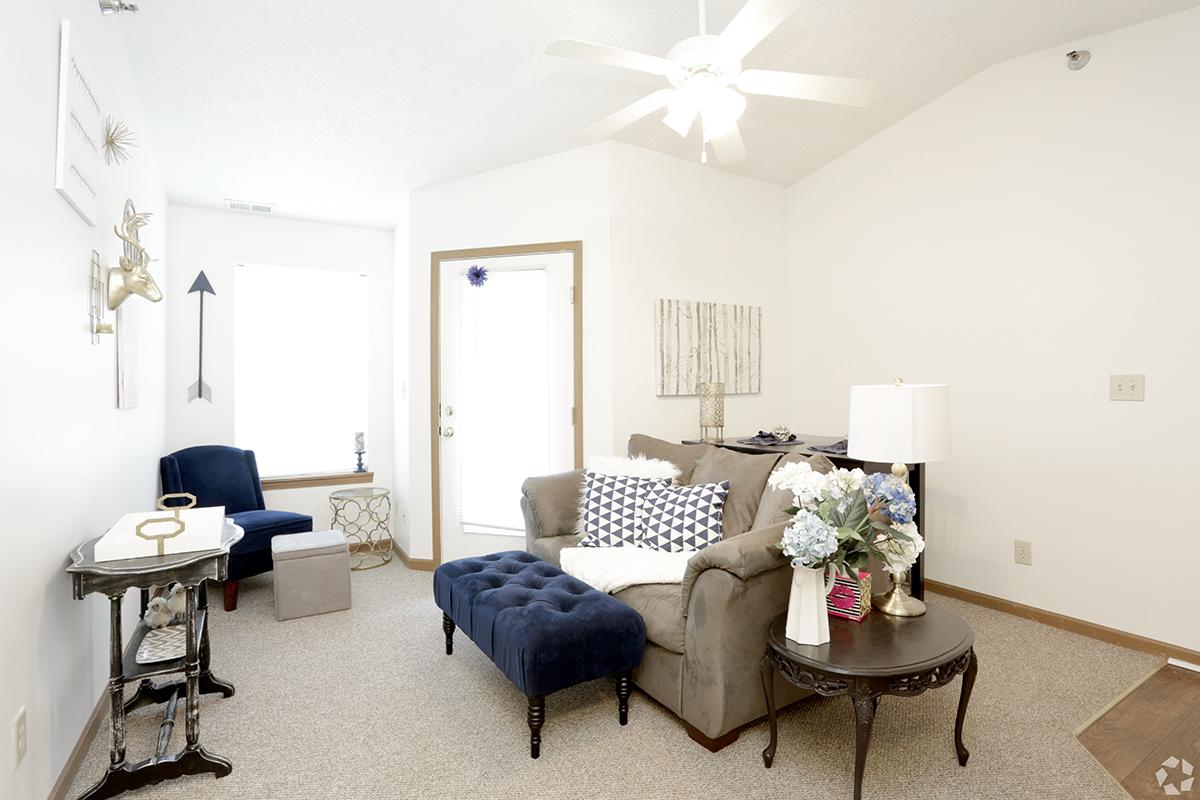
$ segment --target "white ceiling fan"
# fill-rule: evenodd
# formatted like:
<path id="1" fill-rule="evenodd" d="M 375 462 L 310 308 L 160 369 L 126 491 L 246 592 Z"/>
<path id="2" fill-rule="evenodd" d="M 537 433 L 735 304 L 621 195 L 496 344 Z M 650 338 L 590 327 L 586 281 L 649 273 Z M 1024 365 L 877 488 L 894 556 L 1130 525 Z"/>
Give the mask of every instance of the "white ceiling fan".
<path id="1" fill-rule="evenodd" d="M 749 0 L 719 36 L 705 33 L 705 0 L 699 0 L 699 35 L 681 41 L 670 50 L 666 58 L 572 39 L 561 39 L 548 44 L 546 54 L 601 63 L 665 77 L 670 84 L 606 117 L 583 131 L 580 138 L 596 142 L 609 137 L 621 129 L 663 108 L 668 110 L 662 121 L 681 136 L 686 137 L 698 116 L 702 122 L 702 163 L 707 161 L 707 147 L 710 143 L 718 160 L 726 164 L 742 160 L 747 153 L 736 123 L 746 108 L 745 94 L 766 95 L 810 101 L 856 106 L 867 106 L 876 96 L 876 86 L 868 80 L 742 68 L 741 60 L 798 8 L 799 0 Z"/>

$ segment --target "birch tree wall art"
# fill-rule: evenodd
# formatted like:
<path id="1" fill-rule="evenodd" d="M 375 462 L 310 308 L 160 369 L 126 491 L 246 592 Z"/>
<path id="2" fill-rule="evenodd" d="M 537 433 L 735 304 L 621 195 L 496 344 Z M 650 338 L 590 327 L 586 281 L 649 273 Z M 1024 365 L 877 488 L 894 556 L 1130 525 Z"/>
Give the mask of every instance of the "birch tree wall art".
<path id="1" fill-rule="evenodd" d="M 695 395 L 700 382 L 724 382 L 726 394 L 755 394 L 761 391 L 761 350 L 762 308 L 758 306 L 737 305 L 666 299 L 658 299 L 656 310 L 656 375 L 658 396 Z"/>

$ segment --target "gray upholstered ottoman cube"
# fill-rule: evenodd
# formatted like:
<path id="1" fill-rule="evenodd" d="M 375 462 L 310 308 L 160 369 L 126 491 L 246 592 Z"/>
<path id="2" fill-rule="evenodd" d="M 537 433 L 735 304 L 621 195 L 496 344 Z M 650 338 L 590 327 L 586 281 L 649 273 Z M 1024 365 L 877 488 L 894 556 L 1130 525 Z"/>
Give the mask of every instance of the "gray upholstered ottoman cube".
<path id="1" fill-rule="evenodd" d="M 350 560 L 347 539 L 341 531 L 328 530 L 274 536 L 271 541 L 271 546 L 274 571 L 274 593 L 277 620 L 283 620 L 349 609 L 351 605 Z"/>

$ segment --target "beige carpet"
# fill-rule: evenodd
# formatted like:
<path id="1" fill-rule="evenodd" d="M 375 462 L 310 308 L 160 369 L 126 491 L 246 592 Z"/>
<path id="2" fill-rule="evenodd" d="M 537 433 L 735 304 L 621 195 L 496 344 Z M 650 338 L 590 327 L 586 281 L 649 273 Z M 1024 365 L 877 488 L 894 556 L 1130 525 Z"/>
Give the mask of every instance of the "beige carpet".
<path id="1" fill-rule="evenodd" d="M 234 762 L 227 778 L 189 777 L 124 795 L 133 798 L 467 798 L 777 798 L 822 800 L 851 797 L 853 730 L 851 706 L 845 698 L 811 699 L 782 712 L 776 767 L 766 770 L 759 755 L 768 738 L 765 723 L 749 727 L 738 741 L 714 756 L 691 741 L 673 715 L 635 691 L 628 727 L 617 725 L 612 684 L 602 680 L 550 696 L 541 759 L 529 760 L 524 698 L 460 632 L 454 656 L 445 657 L 439 612 L 432 600 L 431 575 L 394 565 L 354 575 L 353 611 L 280 623 L 274 621 L 270 576 L 243 582 L 240 609 L 213 615 L 214 672 L 237 686 L 234 698 L 202 700 L 201 743 Z M 976 628 L 980 668 L 964 736 L 972 755 L 967 768 L 958 767 L 952 740 L 959 681 L 916 698 L 885 698 L 880 704 L 864 784 L 864 797 L 923 800 L 965 798 L 1125 800 L 1126 795 L 1073 737 L 1074 729 L 1152 667 L 1157 659 L 936 595 L 932 601 L 965 616 Z M 145 707 L 131 715 L 128 736 L 130 758 L 141 759 L 153 751 L 160 711 Z M 108 765 L 108 740 L 96 740 L 71 790 L 74 797 L 87 788 Z M 181 712 L 171 748 L 184 740 Z"/>

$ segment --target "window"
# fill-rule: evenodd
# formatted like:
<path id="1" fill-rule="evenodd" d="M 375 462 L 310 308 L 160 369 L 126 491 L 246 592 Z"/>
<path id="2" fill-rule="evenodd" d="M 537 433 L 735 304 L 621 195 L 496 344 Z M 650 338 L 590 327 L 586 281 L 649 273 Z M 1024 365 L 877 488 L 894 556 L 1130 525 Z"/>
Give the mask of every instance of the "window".
<path id="1" fill-rule="evenodd" d="M 234 321 L 234 437 L 237 447 L 254 450 L 261 476 L 349 471 L 355 463 L 354 432 L 367 432 L 368 346 L 368 278 L 364 275 L 337 271 L 258 265 L 239 265 L 235 268 Z"/>

